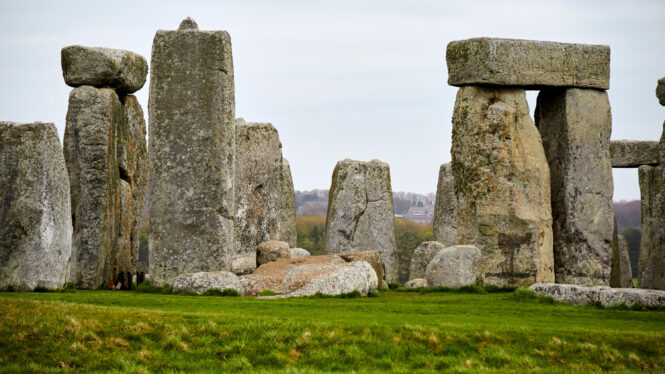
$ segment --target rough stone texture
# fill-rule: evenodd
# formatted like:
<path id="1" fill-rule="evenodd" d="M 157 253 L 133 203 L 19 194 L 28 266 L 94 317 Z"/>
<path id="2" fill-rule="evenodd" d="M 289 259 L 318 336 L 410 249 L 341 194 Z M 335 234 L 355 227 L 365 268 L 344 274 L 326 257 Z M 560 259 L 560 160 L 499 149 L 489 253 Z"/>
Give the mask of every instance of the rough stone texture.
<path id="1" fill-rule="evenodd" d="M 473 285 L 477 283 L 478 265 L 481 255 L 481 251 L 473 245 L 458 245 L 445 248 L 439 251 L 426 268 L 425 276 L 428 286 L 433 287 L 442 286 L 456 288 L 469 285 Z"/>
<path id="2" fill-rule="evenodd" d="M 311 295 L 318 292 L 334 295 L 350 292 L 356 290 L 365 295 L 376 290 L 378 286 L 378 279 L 370 264 L 365 261 L 348 262 L 338 255 L 329 255 L 327 256 L 314 256 L 292 259 L 282 259 L 262 265 L 252 274 L 240 277 L 240 285 L 243 295 L 255 296 L 267 289 L 289 296 Z"/>
<path id="3" fill-rule="evenodd" d="M 71 258 L 69 264 L 68 280 L 81 287 L 97 288 L 105 282 L 116 284 L 119 280 L 124 288 L 131 288 L 131 279 L 136 270 L 138 257 L 139 236 L 145 191 L 146 162 L 145 125 L 142 109 L 134 96 L 123 96 L 124 105 L 113 89 L 100 89 L 89 86 L 74 88 L 70 94 L 64 140 L 64 155 L 69 175 L 73 229 Z"/>
<path id="4" fill-rule="evenodd" d="M 665 171 L 664 167 L 641 166 L 638 170 L 641 195 L 641 236 L 638 275 L 638 284 L 640 288 L 647 288 L 665 290 Z"/>
<path id="5" fill-rule="evenodd" d="M 632 287 L 632 272 L 628 250 L 627 240 L 622 235 L 618 235 L 617 230 L 616 217 L 614 223 L 614 227 L 613 238 L 611 246 L 611 253 L 612 259 L 610 277 L 610 286 L 616 288 L 628 288 Z"/>
<path id="6" fill-rule="evenodd" d="M 547 86 L 609 89 L 610 65 L 610 47 L 602 45 L 571 44 L 543 41 L 489 38 L 475 38 L 450 42 L 447 47 L 446 58 L 449 73 L 448 84 L 455 86 L 472 85 L 492 85 L 537 88 Z"/>
<path id="7" fill-rule="evenodd" d="M 297 244 L 296 217 L 295 194 L 291 171 L 288 160 L 282 158 L 281 177 L 281 205 L 278 220 L 278 239 L 288 243 L 291 247 L 295 247 Z"/>
<path id="8" fill-rule="evenodd" d="M 170 284 L 178 274 L 205 271 L 231 270 L 234 242 L 234 203 L 235 113 L 233 67 L 230 35 L 224 31 L 199 31 L 193 28 L 186 28 L 180 31 L 157 31 L 153 42 L 149 102 L 150 122 L 149 137 L 150 197 L 150 231 L 149 254 L 152 283 L 158 285 Z"/>
<path id="9" fill-rule="evenodd" d="M 557 283 L 588 285 L 609 285 L 611 262 L 611 247 L 613 227 L 613 188 L 612 165 L 610 155 L 611 115 L 607 92 L 589 89 L 548 89 L 540 92 L 537 102 L 536 122 L 541 134 L 550 169 L 554 246 L 555 279 Z"/>
<path id="10" fill-rule="evenodd" d="M 311 255 L 310 252 L 305 249 L 295 247 L 297 248 L 290 248 L 290 258 L 298 258 L 307 257 Z"/>
<path id="11" fill-rule="evenodd" d="M 425 278 L 427 266 L 437 254 L 440 251 L 449 246 L 437 241 L 430 241 L 422 243 L 414 250 L 410 264 L 409 273 L 409 279 Z"/>
<path id="12" fill-rule="evenodd" d="M 603 286 L 585 286 L 569 284 L 547 283 L 535 283 L 528 288 L 538 294 L 550 297 L 557 301 L 573 305 L 592 304 L 598 304 L 600 300 L 600 295 L 601 291 L 609 289 L 609 287 Z"/>
<path id="13" fill-rule="evenodd" d="M 451 163 L 447 163 L 440 166 L 433 221 L 433 240 L 440 242 L 447 246 L 451 246 L 457 244 L 457 199 L 455 193 L 453 172 Z"/>
<path id="14" fill-rule="evenodd" d="M 618 288 L 616 289 L 605 289 L 601 291 L 599 301 L 602 306 L 607 307 L 611 307 L 623 304 L 627 306 L 630 306 L 637 303 L 650 307 L 660 307 L 665 306 L 665 291 L 655 290 L 623 288 Z"/>
<path id="15" fill-rule="evenodd" d="M 238 276 L 230 272 L 222 271 L 216 272 L 202 272 L 181 274 L 176 277 L 172 284 L 173 291 L 177 292 L 181 291 L 202 294 L 211 289 L 225 290 L 226 289 L 232 289 L 240 292 L 239 281 Z"/>
<path id="16" fill-rule="evenodd" d="M 503 89 L 466 86 L 458 91 L 453 118 L 452 158 L 455 187 L 458 203 L 457 239 L 459 244 L 471 244 L 479 248 L 482 254 L 479 264 L 479 282 L 484 285 L 509 286 L 529 285 L 535 282 L 554 282 L 553 263 L 549 169 L 539 134 L 530 117 L 524 89 Z"/>
<path id="17" fill-rule="evenodd" d="M 324 246 L 325 254 L 368 251 L 373 250 L 378 251 L 385 269 L 385 278 L 388 283 L 397 282 L 397 271 L 396 248 L 394 233 L 394 216 L 389 165 L 378 160 L 363 162 L 347 159 L 337 163 L 333 173 L 328 205 Z"/>
<path id="18" fill-rule="evenodd" d="M 282 205 L 282 151 L 277 130 L 270 123 L 247 123 L 240 117 L 236 122 L 236 141 L 235 192 L 236 205 L 235 226 L 236 254 L 253 253 L 260 242 L 279 239 L 279 222 Z"/>
<path id="19" fill-rule="evenodd" d="M 405 287 L 414 288 L 428 287 L 427 280 L 423 278 L 415 278 L 417 279 L 412 279 L 408 281 L 405 283 Z"/>
<path id="20" fill-rule="evenodd" d="M 385 273 L 384 269 L 379 253 L 376 251 L 365 251 L 361 252 L 356 252 L 346 253 L 339 255 L 348 262 L 365 261 L 371 265 L 377 276 L 378 282 L 378 288 L 382 287 Z"/>
<path id="21" fill-rule="evenodd" d="M 20 124 L 12 122 L 0 122 L 0 290 L 11 288 L 23 291 L 31 290 L 38 286 L 52 288 L 64 286 L 67 265 L 71 251 L 71 237 L 72 233 L 69 184 L 63 156 L 55 125 L 51 123 L 37 123 Z"/>
<path id="22" fill-rule="evenodd" d="M 67 85 L 74 87 L 86 85 L 98 87 L 109 87 L 115 89 L 121 94 L 130 94 L 142 88 L 145 82 L 148 71 L 148 66 L 145 58 L 135 53 L 124 50 L 75 45 L 66 47 L 61 50 L 61 63 L 64 79 Z"/>
<path id="23" fill-rule="evenodd" d="M 237 275 L 245 275 L 250 274 L 257 268 L 256 254 L 252 253 L 247 254 L 243 254 L 235 256 L 232 261 L 232 272 Z"/>
<path id="24" fill-rule="evenodd" d="M 611 163 L 613 168 L 636 168 L 643 165 L 659 165 L 659 146 L 657 141 L 642 141 L 620 140 L 610 142 Z"/>
<path id="25" fill-rule="evenodd" d="M 268 241 L 259 243 L 256 249 L 256 259 L 257 267 L 269 262 L 275 261 L 282 258 L 290 258 L 290 249 L 288 243 L 280 241 Z"/>
<path id="26" fill-rule="evenodd" d="M 656 97 L 658 98 L 660 105 L 665 106 L 665 77 L 664 77 L 660 79 L 659 78 L 656 90 Z"/>

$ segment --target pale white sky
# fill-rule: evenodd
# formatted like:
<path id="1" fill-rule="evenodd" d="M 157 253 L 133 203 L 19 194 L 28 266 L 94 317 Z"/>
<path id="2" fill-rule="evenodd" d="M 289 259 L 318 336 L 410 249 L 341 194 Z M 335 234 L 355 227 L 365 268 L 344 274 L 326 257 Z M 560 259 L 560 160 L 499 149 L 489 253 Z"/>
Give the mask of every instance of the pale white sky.
<path id="1" fill-rule="evenodd" d="M 127 49 L 143 55 L 149 61 L 153 36 L 157 29 L 176 29 L 183 18 L 191 15 L 202 29 L 229 30 L 233 45 L 236 91 L 236 115 L 250 121 L 271 122 L 278 128 L 285 156 L 291 164 L 296 189 L 328 188 L 335 162 L 348 157 L 363 160 L 378 158 L 390 164 L 394 191 L 435 192 L 439 165 L 450 160 L 451 120 L 456 88 L 446 85 L 445 47 L 449 41 L 482 36 L 603 44 L 611 46 L 611 86 L 609 93 L 613 117 L 613 139 L 659 139 L 665 114 L 654 95 L 657 79 L 665 75 L 665 1 L 358 1 L 15 1 L 2 0 L 0 10 L 0 120 L 55 122 L 62 138 L 70 88 L 63 81 L 60 66 L 60 48 L 74 44 Z M 615 170 L 615 200 L 640 198 L 636 170 Z M 137 94 L 147 116 L 148 83 Z M 532 113 L 536 92 L 528 93 Z"/>

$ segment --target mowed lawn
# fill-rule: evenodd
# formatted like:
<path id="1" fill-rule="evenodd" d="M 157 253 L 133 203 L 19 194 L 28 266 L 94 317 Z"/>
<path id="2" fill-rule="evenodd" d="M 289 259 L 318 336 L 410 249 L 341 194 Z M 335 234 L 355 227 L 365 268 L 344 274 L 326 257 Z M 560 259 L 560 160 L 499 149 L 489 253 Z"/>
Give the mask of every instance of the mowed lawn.
<path id="1" fill-rule="evenodd" d="M 589 306 L 576 307 L 518 299 L 511 293 L 485 294 L 424 294 L 387 291 L 377 297 L 346 299 L 289 299 L 267 300 L 239 297 L 161 295 L 130 292 L 79 290 L 73 293 L 0 293 L 0 372 L 58 372 L 69 370 L 148 373 L 177 372 L 319 372 L 342 371 L 371 372 L 523 372 L 527 371 L 554 372 L 609 370 L 623 372 L 649 370 L 665 372 L 665 312 L 606 309 Z"/>

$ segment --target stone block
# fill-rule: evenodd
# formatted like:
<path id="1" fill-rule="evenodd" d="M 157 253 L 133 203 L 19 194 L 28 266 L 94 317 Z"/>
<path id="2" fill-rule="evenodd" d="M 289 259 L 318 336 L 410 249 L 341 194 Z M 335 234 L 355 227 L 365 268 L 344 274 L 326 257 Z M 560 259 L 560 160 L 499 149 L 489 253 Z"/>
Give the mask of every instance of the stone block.
<path id="1" fill-rule="evenodd" d="M 454 188 L 454 178 L 451 163 L 441 164 L 439 172 L 433 221 L 433 240 L 442 243 L 446 246 L 451 246 L 457 244 L 457 200 Z"/>
<path id="2" fill-rule="evenodd" d="M 642 141 L 620 140 L 610 141 L 610 150 L 612 166 L 614 168 L 636 168 L 643 165 L 650 165 L 654 166 L 659 164 L 659 146 L 657 141 Z"/>

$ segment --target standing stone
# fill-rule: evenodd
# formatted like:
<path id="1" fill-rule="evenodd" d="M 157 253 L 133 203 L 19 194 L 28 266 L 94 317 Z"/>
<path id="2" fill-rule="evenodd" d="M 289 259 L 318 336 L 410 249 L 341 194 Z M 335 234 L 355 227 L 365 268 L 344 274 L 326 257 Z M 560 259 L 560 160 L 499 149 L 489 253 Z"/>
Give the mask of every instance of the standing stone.
<path id="1" fill-rule="evenodd" d="M 609 285 L 611 262 L 611 247 L 613 227 L 613 189 L 612 166 L 610 155 L 611 116 L 607 92 L 589 89 L 546 89 L 539 93 L 536 111 L 536 122 L 541 134 L 550 169 L 554 246 L 555 279 L 557 283 L 588 285 Z"/>
<path id="2" fill-rule="evenodd" d="M 640 288 L 645 288 L 665 290 L 665 171 L 664 167 L 641 166 L 638 170 L 641 195 L 641 226 L 642 232 L 640 246 L 638 273 L 638 284 Z"/>
<path id="3" fill-rule="evenodd" d="M 230 35 L 224 31 L 199 31 L 193 22 L 185 21 L 177 31 L 159 30 L 155 35 L 152 52 L 149 107 L 150 126 L 149 130 L 150 210 L 150 233 L 149 250 L 151 282 L 158 285 L 171 284 L 177 274 L 206 271 L 229 271 L 233 252 L 234 185 L 235 132 L 234 125 L 235 113 L 233 67 Z"/>
<path id="4" fill-rule="evenodd" d="M 459 244 L 471 244 L 479 248 L 482 254 L 478 264 L 479 282 L 484 285 L 509 286 L 520 286 L 538 282 L 552 282 L 554 278 L 553 267 L 550 186 L 549 170 L 539 134 L 530 117 L 524 89 L 486 88 L 466 85 L 458 90 L 453 119 L 452 161 L 455 187 L 458 202 L 457 239 Z"/>
<path id="5" fill-rule="evenodd" d="M 428 241 L 420 244 L 414 251 L 411 261 L 409 271 L 409 280 L 421 278 L 425 278 L 426 270 L 427 266 L 438 253 L 440 251 L 449 246 L 437 241 Z"/>
<path id="6" fill-rule="evenodd" d="M 394 234 L 394 216 L 389 165 L 378 160 L 363 162 L 346 159 L 337 163 L 333 174 L 329 197 L 324 245 L 324 253 L 329 254 L 368 251 L 374 250 L 378 251 L 385 270 L 385 278 L 388 283 L 397 282 L 396 244 Z"/>
<path id="7" fill-rule="evenodd" d="M 451 246 L 457 244 L 457 199 L 455 193 L 453 172 L 451 163 L 447 163 L 440 166 L 433 221 L 433 240 L 442 243 L 446 246 Z"/>
<path id="8" fill-rule="evenodd" d="M 262 242 L 279 239 L 279 222 L 282 205 L 282 158 L 281 145 L 277 131 L 270 123 L 247 123 L 239 118 L 236 123 L 236 141 L 235 191 L 236 205 L 235 228 L 235 237 L 237 244 L 236 255 L 255 253 L 258 244 Z"/>
<path id="9" fill-rule="evenodd" d="M 656 95 L 659 101 L 660 105 L 665 106 L 665 77 L 658 79 L 658 81 L 656 91 Z"/>
<path id="10" fill-rule="evenodd" d="M 632 287 L 632 273 L 627 243 L 626 239 L 622 235 L 618 235 L 617 230 L 616 219 L 615 217 L 613 237 L 611 248 L 612 250 L 612 265 L 610 275 L 610 286 L 614 288 L 628 288 Z"/>
<path id="11" fill-rule="evenodd" d="M 278 223 L 279 227 L 278 231 L 280 240 L 288 243 L 291 248 L 295 248 L 297 244 L 296 217 L 295 194 L 291 171 L 288 160 L 282 158 L 281 177 L 281 206 L 278 219 Z"/>
<path id="12" fill-rule="evenodd" d="M 69 184 L 62 152 L 55 125 L 51 123 L 37 123 L 20 124 L 9 122 L 0 122 L 0 290 L 11 288 L 22 291 L 31 290 L 38 286 L 50 288 L 61 287 L 65 283 L 67 263 L 70 257 L 72 233 Z"/>

